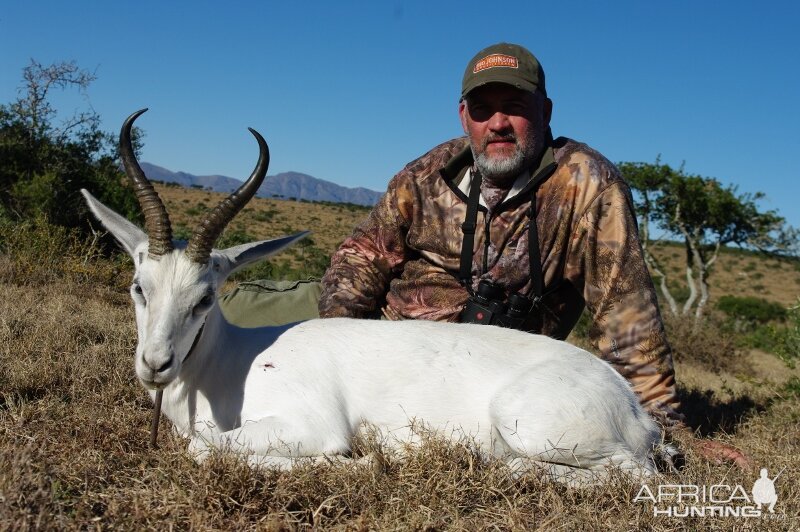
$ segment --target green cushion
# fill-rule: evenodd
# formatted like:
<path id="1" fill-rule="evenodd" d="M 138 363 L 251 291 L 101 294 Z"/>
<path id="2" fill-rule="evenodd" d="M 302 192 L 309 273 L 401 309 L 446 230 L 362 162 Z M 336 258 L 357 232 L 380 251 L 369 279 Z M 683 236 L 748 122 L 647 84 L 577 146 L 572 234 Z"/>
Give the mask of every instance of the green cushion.
<path id="1" fill-rule="evenodd" d="M 306 280 L 283 281 L 261 280 L 242 282 L 232 291 L 221 297 L 219 302 L 222 312 L 228 321 L 240 327 L 257 327 L 271 325 L 280 325 L 319 317 L 318 303 L 322 287 L 317 279 L 310 278 Z"/>

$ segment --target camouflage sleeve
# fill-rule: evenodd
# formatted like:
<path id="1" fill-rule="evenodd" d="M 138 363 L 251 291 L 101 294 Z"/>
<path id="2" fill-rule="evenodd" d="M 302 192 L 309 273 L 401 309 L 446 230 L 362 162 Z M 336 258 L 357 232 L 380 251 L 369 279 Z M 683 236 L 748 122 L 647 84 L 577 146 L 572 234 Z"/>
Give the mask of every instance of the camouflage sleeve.
<path id="1" fill-rule="evenodd" d="M 321 317 L 352 317 L 361 318 L 378 317 L 380 308 L 384 305 L 388 286 L 391 280 L 401 273 L 409 257 L 417 252 L 407 246 L 406 237 L 421 201 L 420 183 L 431 176 L 438 175 L 440 169 L 466 146 L 466 138 L 460 137 L 442 143 L 408 164 L 389 182 L 386 192 L 364 221 L 357 226 L 332 257 L 331 265 L 323 277 L 319 311 Z M 390 319 L 396 319 L 400 317 L 387 314 Z"/>
<path id="2" fill-rule="evenodd" d="M 390 181 L 386 192 L 364 221 L 357 226 L 332 257 L 331 264 L 322 279 L 322 292 L 319 304 L 320 317 L 349 317 L 362 318 L 375 317 L 384 300 L 389 281 L 405 261 L 406 253 L 405 238 L 408 228 L 409 213 L 412 208 L 412 197 L 409 177 L 403 171 Z"/>
<path id="3" fill-rule="evenodd" d="M 629 381 L 644 407 L 667 428 L 682 422 L 676 390 L 672 357 L 659 311 L 652 281 L 644 261 L 629 190 L 622 181 L 614 181 L 596 196 L 581 217 L 577 232 L 573 236 L 572 263 L 582 270 L 584 279 L 583 292 L 587 307 L 594 321 L 589 333 L 591 341 L 599 348 L 601 357 L 615 367 L 619 373 Z"/>

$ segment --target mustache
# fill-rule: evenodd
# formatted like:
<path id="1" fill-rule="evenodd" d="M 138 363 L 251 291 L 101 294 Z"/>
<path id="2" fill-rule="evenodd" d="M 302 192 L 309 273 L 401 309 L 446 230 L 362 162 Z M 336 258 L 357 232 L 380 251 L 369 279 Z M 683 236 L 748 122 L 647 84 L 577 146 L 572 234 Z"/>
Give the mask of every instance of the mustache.
<path id="1" fill-rule="evenodd" d="M 489 143 L 496 142 L 512 142 L 517 144 L 517 136 L 513 133 L 509 133 L 504 135 L 494 134 L 484 139 L 482 143 L 482 149 L 485 150 Z"/>

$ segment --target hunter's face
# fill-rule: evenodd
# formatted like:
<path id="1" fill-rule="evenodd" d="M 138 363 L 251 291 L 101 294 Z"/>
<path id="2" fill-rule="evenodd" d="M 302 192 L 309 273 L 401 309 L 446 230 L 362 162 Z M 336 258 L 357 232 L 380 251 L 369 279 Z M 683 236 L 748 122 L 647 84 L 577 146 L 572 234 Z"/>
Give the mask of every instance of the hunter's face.
<path id="1" fill-rule="evenodd" d="M 534 159 L 544 145 L 546 132 L 549 125 L 551 106 L 550 100 L 543 96 L 500 83 L 491 83 L 472 90 L 459 105 L 459 112 L 464 130 L 469 137 L 476 165 L 481 172 L 484 178 L 497 184 L 508 184 L 523 170 L 532 163 Z"/>

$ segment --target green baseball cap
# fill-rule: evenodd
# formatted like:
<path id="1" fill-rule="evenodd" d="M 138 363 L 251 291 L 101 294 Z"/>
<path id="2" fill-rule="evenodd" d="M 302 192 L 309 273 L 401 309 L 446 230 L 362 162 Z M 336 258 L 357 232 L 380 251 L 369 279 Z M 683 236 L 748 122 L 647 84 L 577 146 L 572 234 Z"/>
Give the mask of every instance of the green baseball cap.
<path id="1" fill-rule="evenodd" d="M 536 57 L 525 48 L 519 45 L 507 43 L 499 43 L 488 47 L 477 53 L 468 64 L 463 77 L 461 98 L 463 99 L 469 92 L 478 87 L 486 84 L 495 82 L 508 84 L 523 90 L 533 92 L 537 90 L 546 96 L 544 71 Z"/>

